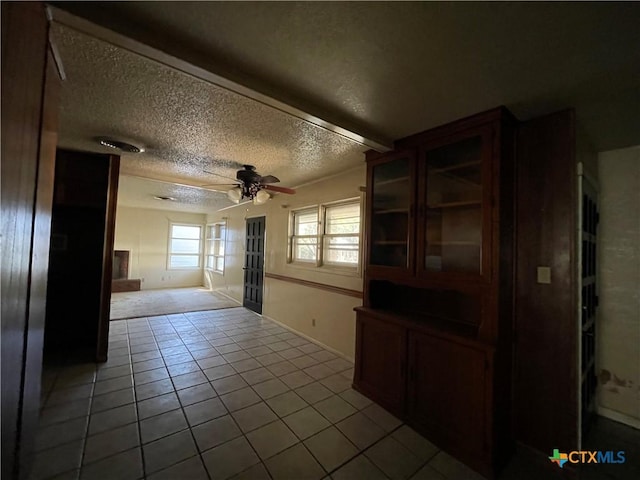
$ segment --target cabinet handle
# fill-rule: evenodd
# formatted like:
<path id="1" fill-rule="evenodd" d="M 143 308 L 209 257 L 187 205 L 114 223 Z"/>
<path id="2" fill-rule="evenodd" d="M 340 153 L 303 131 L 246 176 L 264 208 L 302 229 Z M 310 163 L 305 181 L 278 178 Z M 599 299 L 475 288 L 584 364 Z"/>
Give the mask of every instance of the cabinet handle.
<path id="1" fill-rule="evenodd" d="M 406 364 L 404 360 L 400 362 L 400 373 L 401 377 L 405 377 L 406 369 Z"/>

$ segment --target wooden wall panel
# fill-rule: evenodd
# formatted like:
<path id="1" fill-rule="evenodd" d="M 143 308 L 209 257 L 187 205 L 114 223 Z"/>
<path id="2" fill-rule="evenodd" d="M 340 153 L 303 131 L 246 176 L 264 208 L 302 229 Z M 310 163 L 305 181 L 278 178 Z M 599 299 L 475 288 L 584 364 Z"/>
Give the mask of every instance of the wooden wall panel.
<path id="1" fill-rule="evenodd" d="M 518 135 L 517 253 L 515 381 L 514 385 L 516 432 L 516 439 L 543 452 L 551 452 L 554 447 L 565 451 L 577 448 L 577 391 L 576 368 L 577 331 L 575 281 L 576 176 L 574 114 L 568 110 L 523 123 Z M 537 266 L 551 266 L 551 284 L 537 283 Z"/>
<path id="2" fill-rule="evenodd" d="M 47 284 L 55 163 L 55 156 L 57 143 L 60 79 L 53 55 L 49 53 L 47 59 L 46 81 L 45 86 L 36 195 L 31 273 L 31 282 L 28 321 L 28 334 L 26 338 L 22 425 L 22 446 L 20 454 L 20 461 L 24 471 L 30 462 L 31 440 L 34 436 L 39 416 L 46 304 Z"/>
<path id="3" fill-rule="evenodd" d="M 47 356 L 71 356 L 98 361 L 106 361 L 108 337 L 115 216 L 119 162 L 118 156 L 66 150 L 58 150 L 56 154 L 55 185 L 51 233 L 52 237 L 48 276 L 49 280 L 46 311 L 45 352 Z"/>
<path id="4" fill-rule="evenodd" d="M 2 478 L 18 478 L 16 454 L 19 448 L 22 424 L 23 386 L 25 379 L 25 344 L 28 339 L 31 284 L 37 284 L 33 295 L 46 280 L 41 268 L 32 269 L 32 248 L 36 247 L 39 258 L 47 253 L 39 242 L 33 243 L 41 124 L 48 28 L 43 4 L 38 2 L 2 2 L 2 147 L 1 185 L 2 189 L 2 271 L 1 275 L 2 299 Z M 30 375 L 36 377 L 40 374 L 36 364 L 30 364 Z M 41 232 L 40 224 L 36 221 L 36 229 Z M 38 209 L 39 215 L 47 214 Z"/>

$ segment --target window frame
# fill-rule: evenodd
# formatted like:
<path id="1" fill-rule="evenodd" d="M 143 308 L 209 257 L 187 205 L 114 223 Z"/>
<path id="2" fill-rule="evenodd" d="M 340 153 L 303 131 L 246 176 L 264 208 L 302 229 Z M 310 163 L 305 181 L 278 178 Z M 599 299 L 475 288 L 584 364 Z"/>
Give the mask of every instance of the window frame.
<path id="1" fill-rule="evenodd" d="M 206 224 L 205 229 L 205 245 L 204 268 L 207 270 L 220 275 L 224 275 L 225 269 L 226 235 L 227 231 L 226 219 L 217 222 Z M 219 248 L 217 252 L 215 246 L 211 247 L 209 246 L 214 242 L 218 242 L 218 247 L 223 247 L 221 254 Z M 217 259 L 222 259 L 222 269 L 220 270 L 216 269 L 217 263 L 218 265 Z M 209 258 L 212 258 L 214 267 L 209 267 Z M 210 236 L 211 229 L 213 229 L 214 234 Z"/>
<path id="2" fill-rule="evenodd" d="M 202 270 L 203 267 L 202 262 L 203 240 L 203 225 L 199 224 L 180 222 L 170 222 L 169 224 L 167 252 L 167 270 L 189 270 L 193 271 L 198 270 Z M 195 240 L 194 238 L 176 237 L 173 236 L 173 228 L 176 226 L 191 227 L 198 227 L 200 232 L 198 239 L 198 251 L 197 255 L 198 259 L 198 265 L 194 266 L 182 267 L 172 266 L 171 259 L 172 256 L 194 256 L 197 254 L 191 253 L 173 253 L 172 249 L 173 247 L 173 240 Z"/>
<path id="3" fill-rule="evenodd" d="M 362 270 L 364 218 L 364 205 L 363 196 L 345 199 L 292 209 L 289 215 L 289 225 L 287 261 L 289 265 L 302 268 L 313 269 L 317 268 L 335 273 L 360 276 Z M 358 249 L 358 261 L 354 264 L 331 262 L 325 261 L 325 243 L 330 237 L 351 236 L 356 235 L 326 234 L 327 216 L 327 211 L 332 208 L 352 204 L 358 204 L 359 214 Z M 295 235 L 296 214 L 315 211 L 318 219 L 318 235 L 300 236 Z M 303 261 L 295 258 L 295 238 L 316 238 L 317 246 L 317 256 L 315 261 Z"/>
<path id="4" fill-rule="evenodd" d="M 310 206 L 292 210 L 290 214 L 290 229 L 288 255 L 288 263 L 292 263 L 297 265 L 312 266 L 320 266 L 320 249 L 319 245 L 320 239 L 320 220 L 318 206 Z M 316 216 L 316 220 L 318 224 L 316 235 L 296 235 L 296 217 L 297 215 L 314 212 Z M 298 259 L 295 255 L 296 239 L 315 239 L 316 243 L 316 256 L 315 260 L 309 261 Z"/>

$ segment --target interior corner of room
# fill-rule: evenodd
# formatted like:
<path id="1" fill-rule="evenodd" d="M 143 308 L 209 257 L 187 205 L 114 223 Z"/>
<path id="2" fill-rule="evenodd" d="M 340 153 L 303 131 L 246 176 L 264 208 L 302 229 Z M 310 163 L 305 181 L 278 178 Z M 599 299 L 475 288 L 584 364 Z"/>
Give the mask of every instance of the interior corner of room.
<path id="1" fill-rule="evenodd" d="M 177 5 L 72 2 L 2 2 L 2 102 L 2 342 L 3 478 L 26 479 L 36 443 L 44 364 L 88 364 L 98 372 L 110 358 L 110 336 L 142 321 L 169 322 L 186 313 L 201 312 L 200 321 L 237 311 L 324 350 L 355 367 L 349 385 L 468 468 L 488 478 L 518 478 L 512 459 L 527 451 L 551 478 L 559 478 L 552 451 L 611 449 L 597 424 L 603 418 L 640 431 L 640 141 L 637 78 L 638 4 L 465 4 L 376 4 L 365 12 L 356 4 L 245 4 L 215 2 L 187 5 L 180 19 Z M 417 25 L 432 15 L 465 38 L 455 39 L 433 23 L 430 37 Z M 157 26 L 163 25 L 184 44 L 169 45 Z M 424 461 L 424 472 L 448 478 L 445 470 Z M 617 480 L 637 463 L 605 471 Z M 269 30 L 266 43 L 237 32 L 259 32 Z M 323 19 L 307 32 L 296 19 Z M 568 22 L 565 36 L 553 27 L 561 18 Z M 276 33 L 286 31 L 301 43 L 297 47 Z M 325 22 L 331 34 L 309 37 Z M 583 469 L 572 462 L 564 470 L 575 476 Z M 138 20 L 149 17 L 149 28 L 132 28 Z M 216 30 L 202 24 L 201 18 L 215 19 Z M 252 9 L 261 14 L 249 19 L 240 8 Z M 259 335 L 244 325 L 235 334 Z M 322 464 L 324 476 L 339 470 Z M 448 44 L 446 55 L 432 46 Z M 518 24 L 530 37 L 511 30 Z M 428 62 L 442 66 L 435 75 Z M 400 36 L 394 26 L 407 25 Z"/>

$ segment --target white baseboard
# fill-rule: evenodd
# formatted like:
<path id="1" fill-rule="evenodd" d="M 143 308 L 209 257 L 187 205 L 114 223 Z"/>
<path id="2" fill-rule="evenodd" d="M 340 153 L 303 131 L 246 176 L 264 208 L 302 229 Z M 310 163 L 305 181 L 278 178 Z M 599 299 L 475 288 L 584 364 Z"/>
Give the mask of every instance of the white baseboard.
<path id="1" fill-rule="evenodd" d="M 237 300 L 224 292 L 220 290 L 211 290 L 211 291 L 224 296 L 230 300 L 238 304 L 238 306 L 242 306 L 242 303 Z"/>
<path id="2" fill-rule="evenodd" d="M 273 322 L 282 327 L 286 329 L 327 350 L 348 361 L 353 363 L 354 359 L 349 357 L 345 355 L 341 352 L 303 333 L 298 331 L 287 325 L 279 321 L 265 315 L 262 315 L 262 317 Z"/>
<path id="3" fill-rule="evenodd" d="M 627 425 L 632 427 L 636 429 L 640 429 L 640 419 L 636 418 L 620 412 L 598 405 L 596 409 L 598 415 Z"/>

